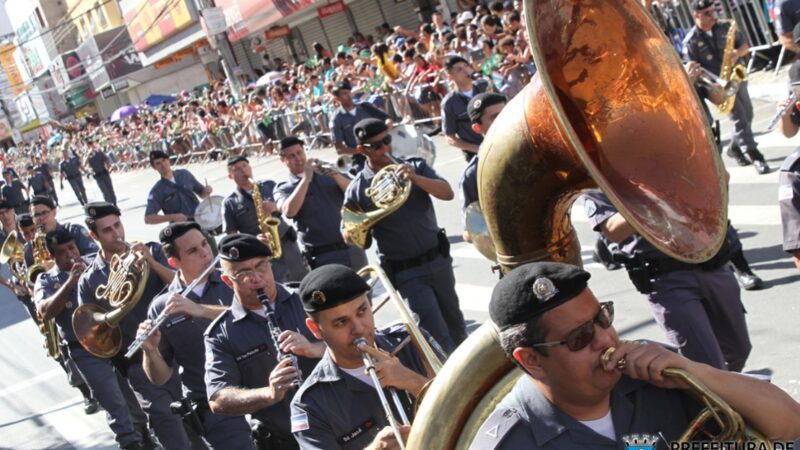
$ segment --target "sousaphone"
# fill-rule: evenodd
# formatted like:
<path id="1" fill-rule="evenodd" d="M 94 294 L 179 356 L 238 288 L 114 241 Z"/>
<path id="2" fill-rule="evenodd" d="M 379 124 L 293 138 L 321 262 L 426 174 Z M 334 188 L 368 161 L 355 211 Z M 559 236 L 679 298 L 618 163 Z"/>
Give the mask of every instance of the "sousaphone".
<path id="1" fill-rule="evenodd" d="M 698 263 L 710 259 L 722 245 L 727 222 L 727 196 L 723 166 L 698 98 L 672 45 L 637 0 L 528 0 L 524 2 L 528 34 L 538 72 L 529 85 L 510 102 L 495 121 L 481 147 L 478 171 L 479 198 L 502 270 L 507 271 L 527 262 L 549 260 L 581 265 L 580 247 L 569 216 L 573 202 L 584 190 L 600 188 L 635 230 L 663 252 L 683 262 Z M 468 448 L 479 427 L 521 373 L 503 354 L 495 326 L 489 321 L 479 328 L 451 355 L 423 398 L 408 440 L 408 449 Z"/>

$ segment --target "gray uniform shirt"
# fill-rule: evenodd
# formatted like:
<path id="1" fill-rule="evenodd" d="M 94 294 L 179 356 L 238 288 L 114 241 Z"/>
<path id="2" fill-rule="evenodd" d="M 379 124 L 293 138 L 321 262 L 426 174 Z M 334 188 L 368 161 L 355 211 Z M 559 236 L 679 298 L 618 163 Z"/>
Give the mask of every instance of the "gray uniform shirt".
<path id="1" fill-rule="evenodd" d="M 18 178 L 14 178 L 10 184 L 6 183 L 0 186 L 0 196 L 8 201 L 13 208 L 21 204 L 25 201 L 25 197 L 23 195 L 23 190 L 26 188 Z"/>
<path id="2" fill-rule="evenodd" d="M 471 121 L 467 113 L 467 107 L 471 98 L 455 90 L 448 93 L 444 98 L 442 102 L 441 112 L 443 121 L 443 131 L 445 135 L 455 135 L 460 139 L 473 144 L 480 145 L 484 137 L 472 130 Z M 489 84 L 484 80 L 478 80 L 473 83 L 473 96 L 486 91 Z"/>
<path id="3" fill-rule="evenodd" d="M 309 186 L 302 206 L 296 215 L 291 219 L 298 233 L 299 239 L 304 248 L 342 243 L 343 239 L 340 232 L 341 210 L 344 198 L 344 193 L 332 177 L 314 174 Z M 303 178 L 292 174 L 289 180 L 279 183 L 275 189 L 274 196 L 279 208 L 283 206 L 300 183 Z"/>
<path id="4" fill-rule="evenodd" d="M 689 31 L 684 40 L 684 59 L 698 62 L 705 69 L 716 75 L 720 74 L 723 56 L 727 39 L 727 33 L 731 23 L 724 23 L 718 22 L 713 25 L 711 32 L 712 37 L 700 30 L 695 26 Z M 734 48 L 738 48 L 746 42 L 741 32 L 736 31 L 734 41 Z"/>
<path id="5" fill-rule="evenodd" d="M 69 277 L 69 271 L 61 271 L 55 264 L 53 268 L 39 276 L 35 284 L 33 292 L 33 301 L 38 305 L 48 298 L 56 293 L 67 281 Z M 60 338 L 70 344 L 78 343 L 72 324 L 72 316 L 75 309 L 78 305 L 78 294 L 77 289 L 73 289 L 61 312 L 54 317 Z M 86 263 L 91 258 L 83 258 Z"/>
<path id="6" fill-rule="evenodd" d="M 390 117 L 387 114 L 369 103 L 365 102 L 364 103 L 356 104 L 354 110 L 347 112 L 341 107 L 336 111 L 331 120 L 330 125 L 333 135 L 334 143 L 339 144 L 343 142 L 348 148 L 355 148 L 357 144 L 354 133 L 353 128 L 359 121 L 369 118 L 374 118 L 384 121 Z"/>
<path id="7" fill-rule="evenodd" d="M 146 210 L 144 215 L 158 214 L 161 210 L 165 214 L 183 214 L 192 218 L 199 201 L 195 194 L 199 195 L 203 192 L 204 186 L 188 171 L 184 169 L 178 169 L 173 171 L 174 182 L 161 178 L 151 189 L 148 195 Z"/>
<path id="8" fill-rule="evenodd" d="M 266 319 L 253 312 L 247 310 L 237 301 L 233 301 L 230 307 L 213 322 L 205 332 L 206 369 L 205 380 L 208 398 L 212 399 L 217 392 L 229 387 L 258 388 L 268 386 L 270 373 L 277 364 L 277 351 L 273 344 Z M 274 304 L 276 317 L 280 329 L 298 331 L 312 342 L 317 342 L 305 325 L 306 315 L 297 294 L 278 284 L 277 288 L 278 294 Z M 253 413 L 252 416 L 265 424 L 270 431 L 285 439 L 291 439 L 289 420 L 289 406 L 293 392 L 289 391 L 281 402 Z M 309 374 L 318 360 L 298 356 L 298 363 L 303 374 Z"/>
<path id="9" fill-rule="evenodd" d="M 205 349 L 203 339 L 204 332 L 213 321 L 203 318 L 193 318 L 187 315 L 181 315 L 171 314 L 160 328 L 161 336 L 159 347 L 160 352 L 166 362 L 171 366 L 176 362 L 180 368 L 181 379 L 185 396 L 195 399 L 206 399 L 206 391 L 204 378 L 205 370 Z M 230 306 L 234 295 L 232 289 L 221 280 L 219 271 L 214 270 L 206 281 L 200 297 L 193 291 L 188 293 L 186 297 L 199 304 L 205 305 Z M 180 293 L 185 287 L 177 275 L 167 288 L 167 292 L 157 297 L 149 306 L 148 318 L 154 319 L 160 315 L 164 309 L 168 298 L 174 293 Z"/>
<path id="10" fill-rule="evenodd" d="M 480 428 L 469 449 L 476 450 L 505 449 L 561 449 L 565 450 L 584 449 L 625 449 L 624 437 L 634 434 L 662 435 L 670 442 L 678 438 L 699 408 L 683 391 L 661 388 L 623 376 L 611 392 L 611 413 L 616 435 L 616 442 L 597 433 L 582 423 L 562 412 L 541 394 L 528 376 L 523 375 Z"/>
<path id="11" fill-rule="evenodd" d="M 779 193 L 778 197 L 781 214 L 783 233 L 783 250 L 789 252 L 800 249 L 800 149 L 796 150 L 785 159 L 780 169 L 779 176 Z"/>
<path id="12" fill-rule="evenodd" d="M 108 174 L 108 170 L 107 170 L 105 165 L 107 160 L 110 164 L 110 160 L 104 152 L 98 151 L 94 151 L 88 160 L 88 163 L 93 172 L 95 176 L 101 175 Z"/>
<path id="13" fill-rule="evenodd" d="M 80 169 L 81 165 L 79 159 L 74 156 L 72 157 L 61 161 L 59 165 L 59 170 L 69 179 L 73 178 L 80 177 L 81 174 Z"/>
<path id="14" fill-rule="evenodd" d="M 73 238 L 81 256 L 93 254 L 98 252 L 99 248 L 93 239 L 89 236 L 88 231 L 85 227 L 79 224 L 71 223 L 58 223 L 55 230 L 62 230 L 66 229 Z M 26 264 L 30 267 L 33 263 L 33 255 L 32 242 L 26 242 L 24 245 L 24 255 Z M 18 233 L 18 237 L 22 234 Z"/>

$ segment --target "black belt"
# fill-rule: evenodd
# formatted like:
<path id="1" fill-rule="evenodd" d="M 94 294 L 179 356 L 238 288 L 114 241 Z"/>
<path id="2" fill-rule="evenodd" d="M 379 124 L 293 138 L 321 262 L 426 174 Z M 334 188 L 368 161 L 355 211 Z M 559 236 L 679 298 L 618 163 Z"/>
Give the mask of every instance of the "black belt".
<path id="1" fill-rule="evenodd" d="M 404 260 L 384 260 L 383 263 L 389 267 L 391 271 L 395 273 L 413 268 L 434 260 L 442 253 L 438 245 L 420 255 Z"/>
<path id="2" fill-rule="evenodd" d="M 95 172 L 94 175 L 96 177 L 106 175 L 110 174 L 109 173 L 108 171 L 105 171 L 101 172 Z"/>
<path id="3" fill-rule="evenodd" d="M 334 251 L 343 250 L 348 248 L 347 244 L 343 242 L 339 242 L 333 244 L 317 246 L 306 246 L 305 251 L 309 256 L 314 257 L 327 253 Z"/>
<path id="4" fill-rule="evenodd" d="M 76 175 L 68 176 L 67 177 L 68 180 L 77 179 L 81 179 L 81 175 L 79 174 Z"/>

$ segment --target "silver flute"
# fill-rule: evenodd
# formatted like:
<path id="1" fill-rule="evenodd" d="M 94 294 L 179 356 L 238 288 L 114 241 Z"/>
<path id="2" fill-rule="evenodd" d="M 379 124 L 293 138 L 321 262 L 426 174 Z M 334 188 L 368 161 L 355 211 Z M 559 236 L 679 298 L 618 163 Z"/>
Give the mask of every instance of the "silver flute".
<path id="1" fill-rule="evenodd" d="M 787 104 L 779 110 L 776 114 L 770 121 L 767 127 L 767 132 L 772 131 L 777 125 L 781 118 L 786 112 L 790 108 L 794 107 L 797 99 L 797 96 L 795 92 L 792 92 L 790 96 Z"/>
<path id="2" fill-rule="evenodd" d="M 381 402 L 383 408 L 386 413 L 388 421 L 394 433 L 401 450 L 404 450 L 404 444 L 397 419 L 395 418 L 385 394 L 381 386 L 374 363 L 371 356 L 366 352 L 361 352 L 363 361 Z M 406 426 L 410 424 L 397 392 L 394 388 L 388 388 L 391 395 L 402 424 Z M 353 340 L 353 344 L 357 349 L 360 344 L 369 345 L 365 338 L 361 337 Z"/>
<path id="3" fill-rule="evenodd" d="M 141 347 L 144 343 L 166 320 L 169 314 L 167 314 L 165 309 L 153 320 L 150 327 L 147 332 L 137 337 L 129 346 L 124 356 L 126 359 L 130 359 Z M 190 292 L 198 285 L 200 281 L 214 269 L 221 258 L 221 254 L 218 254 L 212 262 L 205 268 L 203 272 L 181 291 L 180 295 L 185 297 Z"/>

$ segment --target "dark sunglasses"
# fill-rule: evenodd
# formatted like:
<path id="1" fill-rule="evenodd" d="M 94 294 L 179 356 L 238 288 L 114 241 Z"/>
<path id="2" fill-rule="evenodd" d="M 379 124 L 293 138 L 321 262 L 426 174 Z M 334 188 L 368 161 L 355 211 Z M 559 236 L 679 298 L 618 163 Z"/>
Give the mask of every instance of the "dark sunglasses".
<path id="1" fill-rule="evenodd" d="M 392 136 L 387 134 L 382 140 L 372 143 L 367 143 L 361 144 L 368 149 L 375 150 L 377 150 L 381 148 L 385 145 L 387 145 L 391 144 L 392 140 Z"/>
<path id="2" fill-rule="evenodd" d="M 561 341 L 556 341 L 534 344 L 530 347 L 550 347 L 562 345 L 566 345 L 569 350 L 574 352 L 582 349 L 593 341 L 595 334 L 595 323 L 604 329 L 608 329 L 611 325 L 614 317 L 614 311 L 613 302 L 609 302 L 600 303 L 600 309 L 596 316 L 591 320 L 570 331 L 567 335 L 565 340 Z"/>

